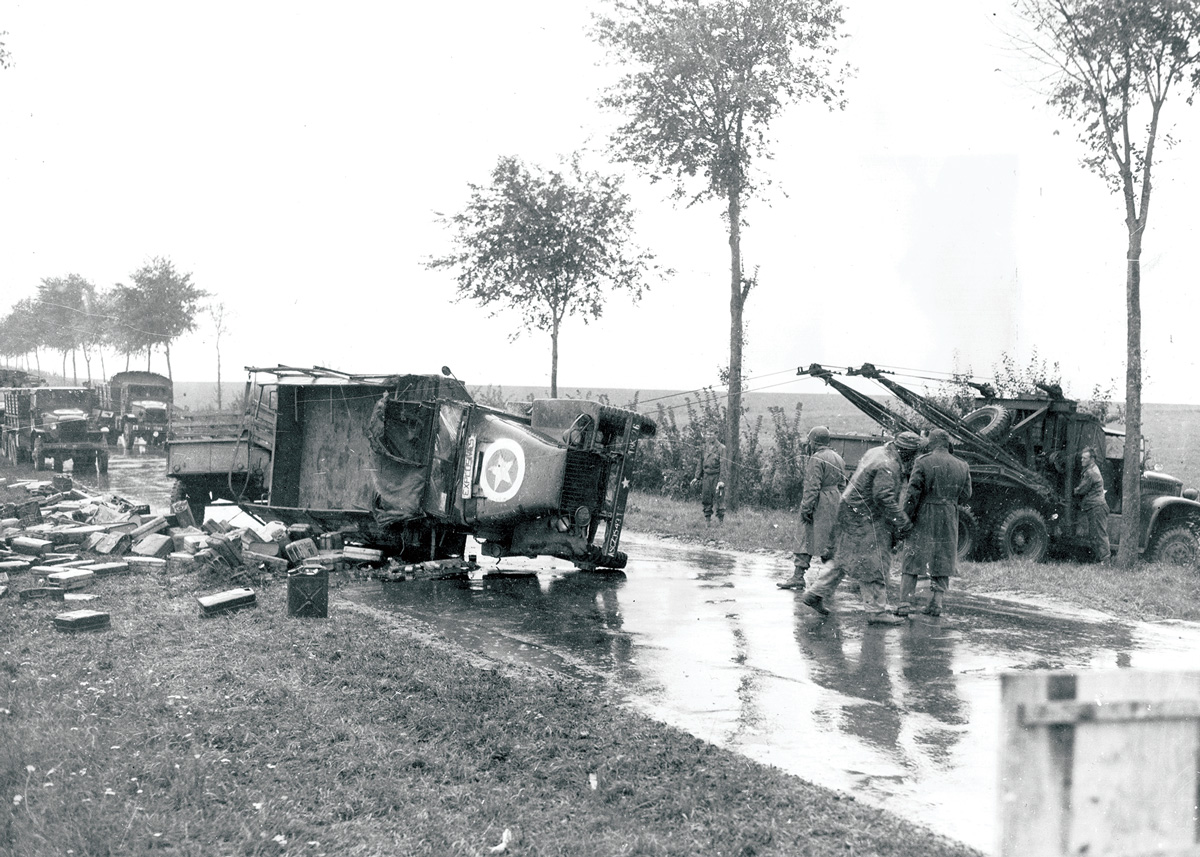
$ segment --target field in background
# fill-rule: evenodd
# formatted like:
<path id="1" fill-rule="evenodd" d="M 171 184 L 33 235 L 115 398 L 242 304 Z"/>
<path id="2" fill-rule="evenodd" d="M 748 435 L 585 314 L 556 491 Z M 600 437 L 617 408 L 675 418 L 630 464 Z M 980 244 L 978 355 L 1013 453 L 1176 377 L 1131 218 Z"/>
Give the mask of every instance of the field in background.
<path id="1" fill-rule="evenodd" d="M 1143 433 L 1149 441 L 1154 460 L 1164 472 L 1182 479 L 1186 485 L 1200 487 L 1200 405 L 1145 404 Z M 839 395 L 827 393 L 753 392 L 745 394 L 748 424 L 752 425 L 760 415 L 764 417 L 764 433 L 770 428 L 769 407 L 782 408 L 790 420 L 798 403 L 802 407 L 801 426 L 806 427 L 823 423 L 836 433 L 878 434 L 878 426 Z M 657 415 L 659 405 L 674 411 L 681 423 L 686 421 L 685 400 L 688 394 L 695 403 L 699 396 L 667 390 L 635 390 L 620 388 L 577 388 L 565 386 L 559 389 L 562 397 L 595 399 L 606 398 L 611 405 L 627 407 L 636 400 L 637 410 L 653 417 Z M 492 403 L 491 399 L 516 403 L 550 394 L 547 388 L 524 386 L 478 386 L 467 383 L 468 388 L 478 399 Z M 176 404 L 198 410 L 216 407 L 216 382 L 176 382 Z M 223 382 L 226 406 L 243 392 L 244 380 L 239 374 L 237 382 Z M 821 390 L 821 385 L 811 381 L 810 387 Z"/>

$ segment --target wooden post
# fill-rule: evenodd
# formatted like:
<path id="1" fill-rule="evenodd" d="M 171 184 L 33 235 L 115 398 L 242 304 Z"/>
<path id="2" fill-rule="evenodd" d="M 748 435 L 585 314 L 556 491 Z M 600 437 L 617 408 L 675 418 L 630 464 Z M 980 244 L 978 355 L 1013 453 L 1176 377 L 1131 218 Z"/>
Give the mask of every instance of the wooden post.
<path id="1" fill-rule="evenodd" d="M 1161 672 L 1123 670 L 1074 673 L 1041 671 L 1002 675 L 1002 756 L 1000 762 L 1000 857 L 1065 857 L 1069 855 L 1128 857 L 1135 855 L 1200 855 L 1200 672 Z"/>

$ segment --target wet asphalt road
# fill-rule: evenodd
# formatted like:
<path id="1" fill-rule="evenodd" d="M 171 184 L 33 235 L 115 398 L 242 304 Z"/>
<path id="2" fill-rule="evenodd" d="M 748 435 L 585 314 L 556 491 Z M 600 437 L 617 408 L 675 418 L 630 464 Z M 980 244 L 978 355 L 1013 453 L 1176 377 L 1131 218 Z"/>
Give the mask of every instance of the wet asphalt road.
<path id="1" fill-rule="evenodd" d="M 1070 609 L 950 593 L 947 614 L 939 619 L 916 617 L 898 628 L 865 627 L 855 594 L 843 590 L 833 602 L 834 615 L 823 619 L 774 584 L 791 573 L 790 560 L 776 555 L 738 554 L 627 534 L 622 545 L 631 558 L 624 574 L 583 573 L 553 558 L 502 562 L 503 570 L 536 570 L 536 576 L 460 581 L 349 584 L 338 589 L 340 596 L 425 622 L 468 650 L 491 658 L 534 664 L 606 686 L 629 706 L 695 735 L 817 783 L 846 792 L 990 853 L 996 841 L 1000 674 L 1014 669 L 1188 669 L 1200 647 L 1200 626 L 1183 623 L 1128 624 Z M 106 484 L 93 475 L 83 482 L 166 510 L 170 493 L 161 456 L 113 456 Z"/>
<path id="2" fill-rule="evenodd" d="M 993 598 L 954 596 L 942 618 L 917 617 L 899 628 L 866 627 L 855 594 L 838 593 L 832 617 L 822 619 L 774 583 L 790 574 L 790 560 L 689 547 L 627 533 L 623 544 L 631 559 L 624 575 L 580 573 L 559 562 L 504 562 L 503 568 L 537 567 L 536 578 L 361 585 L 342 592 L 346 597 L 428 623 L 467 649 L 497 659 L 531 663 L 608 685 L 630 706 L 697 736 L 825 786 L 844 791 L 990 853 L 996 838 L 1000 674 L 1009 670 L 1046 669 L 1186 668 L 1194 666 L 1200 628 L 1184 624 L 1132 625 L 1063 608 L 1057 610 Z"/>

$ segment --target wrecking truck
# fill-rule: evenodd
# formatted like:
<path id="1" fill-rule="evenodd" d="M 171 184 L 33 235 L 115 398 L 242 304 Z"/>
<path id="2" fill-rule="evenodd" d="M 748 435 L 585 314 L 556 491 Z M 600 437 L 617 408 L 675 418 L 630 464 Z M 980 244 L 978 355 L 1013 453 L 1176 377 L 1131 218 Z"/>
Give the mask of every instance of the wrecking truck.
<path id="1" fill-rule="evenodd" d="M 970 464 L 974 493 L 968 509 L 959 508 L 959 556 L 964 558 L 988 555 L 1042 561 L 1052 551 L 1069 554 L 1086 546 L 1086 526 L 1072 492 L 1080 478 L 1080 454 L 1085 447 L 1093 447 L 1104 482 L 1109 509 L 1108 530 L 1114 549 L 1119 540 L 1123 500 L 1121 492 L 1124 463 L 1124 434 L 1104 426 L 1096 416 L 1080 410 L 1056 385 L 1039 385 L 1040 395 L 1021 398 L 997 398 L 987 384 L 976 385 L 981 394 L 974 410 L 960 417 L 902 385 L 870 363 L 839 373 L 815 363 L 797 373 L 822 379 L 889 432 L 913 431 L 919 434 L 926 426 L 847 385 L 835 374 L 873 379 L 930 425 L 948 431 L 956 453 Z M 1200 565 L 1200 491 L 1184 488 L 1180 479 L 1146 468 L 1143 448 L 1142 460 L 1140 553 L 1149 559 L 1185 566 Z"/>
<path id="2" fill-rule="evenodd" d="M 249 370 L 254 377 L 269 375 L 273 380 L 258 385 L 258 396 L 249 396 L 243 427 L 224 439 L 225 455 L 202 450 L 197 437 L 168 439 L 168 472 L 194 504 L 193 489 L 207 499 L 228 498 L 259 519 L 311 525 L 317 533 L 332 532 L 406 562 L 462 557 L 468 535 L 479 539 L 486 557 L 554 555 L 587 570 L 623 569 L 628 557 L 618 549 L 638 439 L 654 435 L 655 422 L 637 413 L 588 401 L 565 399 L 536 399 L 524 415 L 480 405 L 445 367 L 442 375 L 354 375 L 321 368 L 280 367 Z M 204 470 L 203 456 L 237 469 L 226 473 Z M 257 461 L 262 477 L 252 477 Z"/>

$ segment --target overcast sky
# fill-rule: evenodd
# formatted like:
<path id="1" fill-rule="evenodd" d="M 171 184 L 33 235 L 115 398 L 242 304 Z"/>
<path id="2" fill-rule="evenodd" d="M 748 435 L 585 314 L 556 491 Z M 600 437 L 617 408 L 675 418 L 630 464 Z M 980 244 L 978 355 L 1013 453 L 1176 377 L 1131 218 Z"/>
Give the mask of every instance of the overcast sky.
<path id="1" fill-rule="evenodd" d="M 40 279 L 78 273 L 102 288 L 123 281 L 152 256 L 165 256 L 234 314 L 222 348 L 226 379 L 237 379 L 244 365 L 322 365 L 358 372 L 435 371 L 446 363 L 467 384 L 548 385 L 549 337 L 530 333 L 508 342 L 518 320 L 455 301 L 452 276 L 421 265 L 450 246 L 434 212 L 454 213 L 502 154 L 546 166 L 579 149 L 591 166 L 609 169 L 602 148 L 615 119 L 596 108 L 598 92 L 617 75 L 586 32 L 599 0 L 391 2 L 0 2 L 0 23 L 14 64 L 0 76 L 0 313 L 35 291 Z M 1062 365 L 1069 392 L 1080 396 L 1114 379 L 1123 397 L 1125 229 L 1120 201 L 1080 165 L 1075 131 L 1046 108 L 1009 42 L 1008 0 L 845 0 L 844 60 L 856 68 L 844 112 L 809 106 L 791 109 L 773 126 L 775 159 L 764 167 L 774 184 L 748 207 L 742 254 L 760 284 L 748 299 L 746 369 L 753 388 L 789 379 L 777 373 L 813 362 L 989 372 L 1004 351 L 1025 363 L 1033 351 Z M 639 213 L 638 240 L 678 273 L 634 306 L 616 296 L 599 322 L 568 321 L 560 348 L 560 388 L 690 389 L 713 383 L 728 358 L 728 243 L 717 203 L 678 209 L 662 187 L 624 170 Z M 1181 143 L 1161 152 L 1142 263 L 1146 401 L 1197 403 L 1194 287 L 1200 252 L 1194 201 L 1200 193 L 1200 122 L 1180 97 L 1166 106 Z M 213 379 L 216 356 L 210 324 L 204 323 L 172 348 L 176 379 Z M 821 384 L 796 380 L 774 390 L 818 392 Z"/>

